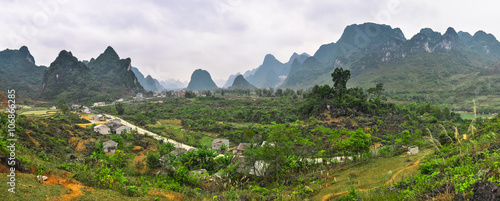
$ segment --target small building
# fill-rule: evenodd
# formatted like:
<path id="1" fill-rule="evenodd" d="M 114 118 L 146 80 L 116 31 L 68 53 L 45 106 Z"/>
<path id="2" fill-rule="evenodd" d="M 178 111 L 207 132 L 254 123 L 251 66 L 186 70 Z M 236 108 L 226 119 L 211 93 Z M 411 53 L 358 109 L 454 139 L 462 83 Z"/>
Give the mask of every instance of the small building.
<path id="1" fill-rule="evenodd" d="M 143 99 L 143 94 L 141 93 L 137 93 L 135 98 L 138 99 Z"/>
<path id="2" fill-rule="evenodd" d="M 97 121 L 104 121 L 105 119 L 105 115 L 101 114 L 95 116 L 94 117 L 93 115 L 92 120 Z"/>
<path id="3" fill-rule="evenodd" d="M 219 139 L 214 139 L 212 142 L 212 149 L 217 150 L 219 150 L 224 144 L 227 149 L 229 146 L 229 140 L 227 139 L 221 139 L 217 138 Z"/>
<path id="4" fill-rule="evenodd" d="M 116 134 L 120 134 L 129 133 L 131 129 L 130 127 L 123 125 L 120 126 L 116 128 L 114 128 L 114 130 Z"/>
<path id="5" fill-rule="evenodd" d="M 184 98 L 185 96 L 185 91 L 178 91 L 174 93 L 174 96 L 178 98 Z"/>
<path id="6" fill-rule="evenodd" d="M 120 124 L 121 124 L 121 119 L 115 118 L 117 119 L 113 119 L 107 120 L 107 123 Z"/>
<path id="7" fill-rule="evenodd" d="M 94 107 L 99 106 L 105 106 L 105 102 L 95 102 L 93 105 Z"/>
<path id="8" fill-rule="evenodd" d="M 90 109 L 86 107 L 83 108 L 83 113 L 89 114 L 92 113 L 91 109 Z"/>
<path id="9" fill-rule="evenodd" d="M 103 134 L 110 134 L 110 128 L 108 126 L 104 125 L 97 125 L 99 126 L 95 126 L 94 129 L 95 132 L 105 135 Z"/>
<path id="10" fill-rule="evenodd" d="M 77 109 L 81 107 L 81 105 L 72 105 L 71 108 L 73 109 Z"/>
<path id="11" fill-rule="evenodd" d="M 115 101 L 117 102 L 123 102 L 124 100 L 125 99 L 121 98 L 117 100 Z"/>
<path id="12" fill-rule="evenodd" d="M 107 153 L 115 153 L 115 152 L 117 148 L 118 142 L 117 142 L 110 140 L 103 143 L 104 152 Z"/>
<path id="13" fill-rule="evenodd" d="M 408 155 L 413 155 L 418 154 L 419 150 L 418 151 L 418 146 L 410 146 L 412 147 L 408 147 Z"/>
<path id="14" fill-rule="evenodd" d="M 56 110 L 58 108 L 55 106 L 53 106 L 49 109 L 52 110 Z"/>

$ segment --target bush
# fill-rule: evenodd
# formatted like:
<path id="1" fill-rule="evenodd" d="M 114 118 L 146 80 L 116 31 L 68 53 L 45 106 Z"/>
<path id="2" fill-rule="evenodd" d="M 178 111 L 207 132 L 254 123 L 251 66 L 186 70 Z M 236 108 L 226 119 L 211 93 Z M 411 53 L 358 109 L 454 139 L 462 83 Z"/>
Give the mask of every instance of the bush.
<path id="1" fill-rule="evenodd" d="M 122 193 L 130 197 L 138 197 L 147 195 L 148 191 L 148 189 L 144 188 L 139 189 L 138 187 L 134 186 L 128 186 L 124 189 L 126 190 Z"/>
<path id="2" fill-rule="evenodd" d="M 166 186 L 166 189 L 177 192 L 180 192 L 181 188 L 180 184 L 178 182 L 174 182 L 169 184 Z"/>
<path id="3" fill-rule="evenodd" d="M 432 163 L 428 162 L 425 163 L 420 165 L 419 168 L 421 172 L 421 174 L 429 174 L 433 173 L 435 168 L 436 168 L 436 165 Z"/>
<path id="4" fill-rule="evenodd" d="M 148 168 L 153 169 L 161 167 L 161 165 L 159 161 L 160 156 L 154 152 L 149 151 L 147 156 L 146 161 Z"/>

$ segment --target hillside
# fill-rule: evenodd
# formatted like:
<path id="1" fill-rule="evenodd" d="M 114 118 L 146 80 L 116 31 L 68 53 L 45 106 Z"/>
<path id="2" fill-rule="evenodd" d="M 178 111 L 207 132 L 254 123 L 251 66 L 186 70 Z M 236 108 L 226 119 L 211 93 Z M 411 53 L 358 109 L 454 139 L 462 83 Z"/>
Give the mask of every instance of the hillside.
<path id="1" fill-rule="evenodd" d="M 7 49 L 3 51 L 0 51 L 0 93 L 6 94 L 7 90 L 14 89 L 16 90 L 16 94 L 18 93 L 20 98 L 39 98 L 39 95 L 42 88 L 41 85 L 43 78 L 43 73 L 46 69 L 46 67 L 36 65 L 34 57 L 31 54 L 26 46 L 22 46 L 19 50 L 13 50 Z"/>
<path id="2" fill-rule="evenodd" d="M 200 69 L 198 69 L 193 72 L 191 79 L 187 87 L 187 90 L 196 91 L 206 90 L 210 90 L 218 88 L 217 86 L 212 79 L 208 71 Z"/>
<path id="3" fill-rule="evenodd" d="M 234 81 L 231 87 L 229 88 L 234 89 L 256 89 L 256 87 L 249 83 L 243 76 L 244 75 L 238 75 L 234 80 Z"/>

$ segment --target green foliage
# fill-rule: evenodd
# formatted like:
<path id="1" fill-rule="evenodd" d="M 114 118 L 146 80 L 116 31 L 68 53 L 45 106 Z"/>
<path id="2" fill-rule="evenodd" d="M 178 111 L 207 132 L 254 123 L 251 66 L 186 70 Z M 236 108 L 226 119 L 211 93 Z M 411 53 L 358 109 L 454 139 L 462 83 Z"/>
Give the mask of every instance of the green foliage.
<path id="1" fill-rule="evenodd" d="M 336 200 L 343 201 L 357 201 L 359 196 L 354 187 L 352 185 L 351 188 L 348 193 L 347 195 L 340 197 L 342 198 L 340 198 Z"/>
<path id="2" fill-rule="evenodd" d="M 347 83 L 350 78 L 350 71 L 348 70 L 343 70 L 343 68 L 335 68 L 334 72 L 331 74 L 334 84 L 333 86 L 338 96 L 338 101 L 341 102 L 343 101 L 343 95 L 347 89 Z"/>
<path id="3" fill-rule="evenodd" d="M 151 151 L 149 151 L 147 155 L 146 160 L 147 167 L 151 169 L 155 169 L 161 167 L 161 165 L 159 161 L 160 156 L 157 152 Z"/>
<path id="4" fill-rule="evenodd" d="M 122 103 L 117 103 L 115 104 L 115 108 L 116 110 L 118 115 L 123 115 L 125 111 L 124 104 Z"/>
<path id="5" fill-rule="evenodd" d="M 146 188 L 139 188 L 135 186 L 127 186 L 125 191 L 125 195 L 129 196 L 130 197 L 138 197 L 143 196 L 148 194 L 148 189 Z"/>
<path id="6" fill-rule="evenodd" d="M 436 164 L 430 163 L 431 162 L 428 162 L 421 164 L 419 167 L 421 174 L 429 174 L 433 173 L 435 168 L 437 167 Z"/>

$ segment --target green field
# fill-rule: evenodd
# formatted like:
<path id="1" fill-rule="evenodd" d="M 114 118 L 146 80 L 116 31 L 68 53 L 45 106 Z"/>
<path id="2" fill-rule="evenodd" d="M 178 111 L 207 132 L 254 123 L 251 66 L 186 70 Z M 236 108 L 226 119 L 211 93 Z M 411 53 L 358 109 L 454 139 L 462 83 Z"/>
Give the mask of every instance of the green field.
<path id="1" fill-rule="evenodd" d="M 466 119 L 472 119 L 474 118 L 474 114 L 472 113 L 459 113 L 461 116 L 461 118 Z M 476 117 L 479 118 L 485 118 L 490 119 L 496 116 L 497 115 L 491 114 L 477 114 Z"/>

